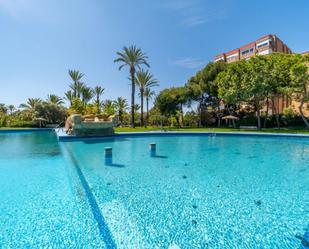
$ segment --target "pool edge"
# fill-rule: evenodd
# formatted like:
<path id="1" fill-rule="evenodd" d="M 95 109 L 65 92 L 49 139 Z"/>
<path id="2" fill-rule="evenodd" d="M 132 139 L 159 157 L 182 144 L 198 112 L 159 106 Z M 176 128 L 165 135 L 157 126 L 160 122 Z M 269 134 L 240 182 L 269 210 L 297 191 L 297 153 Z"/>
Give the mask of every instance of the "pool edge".
<path id="1" fill-rule="evenodd" d="M 278 133 L 270 133 L 248 132 L 220 132 L 200 131 L 202 132 L 196 131 L 158 131 L 136 132 L 117 132 L 113 135 L 105 136 L 80 136 L 68 135 L 60 131 L 55 131 L 59 141 L 72 141 L 88 139 L 100 139 L 107 138 L 128 137 L 151 136 L 167 136 L 178 135 L 213 136 L 244 136 L 267 137 L 275 137 L 298 138 L 309 138 L 309 134 L 300 134 Z"/>

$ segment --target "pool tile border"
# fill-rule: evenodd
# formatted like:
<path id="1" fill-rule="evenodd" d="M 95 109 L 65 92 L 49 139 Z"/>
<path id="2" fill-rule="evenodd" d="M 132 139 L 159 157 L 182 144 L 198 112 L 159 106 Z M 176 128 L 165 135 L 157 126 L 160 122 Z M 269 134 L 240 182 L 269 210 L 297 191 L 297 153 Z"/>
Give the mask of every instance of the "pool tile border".
<path id="1" fill-rule="evenodd" d="M 65 134 L 56 131 L 57 136 L 59 141 L 65 142 L 66 141 L 72 141 L 88 139 L 95 139 L 114 138 L 129 137 L 152 136 L 178 136 L 176 135 L 189 136 L 239 136 L 248 137 L 252 136 L 257 137 L 268 137 L 289 138 L 305 138 L 309 139 L 309 134 L 298 134 L 276 133 L 269 133 L 247 132 L 197 132 L 175 131 L 162 131 L 140 132 L 118 132 L 113 135 L 109 136 L 74 136 Z"/>

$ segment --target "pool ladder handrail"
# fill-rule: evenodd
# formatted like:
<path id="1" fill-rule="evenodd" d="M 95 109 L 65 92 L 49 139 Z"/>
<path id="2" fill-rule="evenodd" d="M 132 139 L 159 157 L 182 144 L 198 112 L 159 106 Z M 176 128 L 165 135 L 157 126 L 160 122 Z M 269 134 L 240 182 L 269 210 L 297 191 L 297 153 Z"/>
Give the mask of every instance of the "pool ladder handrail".
<path id="1" fill-rule="evenodd" d="M 63 120 L 62 122 L 58 124 L 55 128 L 55 130 L 58 129 L 57 132 L 59 132 L 61 128 L 61 126 L 64 122 Z"/>

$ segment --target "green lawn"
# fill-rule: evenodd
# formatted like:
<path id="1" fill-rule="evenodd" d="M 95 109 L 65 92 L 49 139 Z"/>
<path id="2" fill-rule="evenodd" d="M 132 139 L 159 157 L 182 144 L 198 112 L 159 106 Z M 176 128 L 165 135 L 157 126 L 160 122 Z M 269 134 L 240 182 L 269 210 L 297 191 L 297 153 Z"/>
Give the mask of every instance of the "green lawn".
<path id="1" fill-rule="evenodd" d="M 180 131 L 199 132 L 197 131 L 203 132 L 201 131 L 210 132 L 246 132 L 277 133 L 299 134 L 309 134 L 309 130 L 306 129 L 302 127 L 280 128 L 282 129 L 271 128 L 263 129 L 259 131 L 257 130 L 233 129 L 235 128 L 178 128 L 164 127 L 165 132 L 166 131 Z M 133 128 L 129 127 L 118 127 L 114 129 L 117 132 L 138 132 L 157 131 L 161 131 L 161 127 L 146 127 L 148 128 L 140 127 Z M 23 130 L 30 129 L 32 128 L 18 128 L 0 127 L 0 130 L 14 129 L 19 130 Z"/>
<path id="2" fill-rule="evenodd" d="M 259 131 L 257 130 L 233 129 L 235 128 L 176 128 L 164 127 L 164 130 L 169 131 L 188 131 L 192 132 L 196 131 L 217 132 L 252 132 L 279 133 L 300 134 L 309 134 L 309 130 L 307 130 L 304 128 L 280 128 L 282 129 L 271 128 L 263 129 Z M 116 128 L 115 129 L 116 132 L 140 132 L 155 131 L 159 131 L 162 129 L 159 127 L 146 127 L 148 128 L 138 127 L 135 128 L 127 127 L 118 128 L 120 127 Z"/>

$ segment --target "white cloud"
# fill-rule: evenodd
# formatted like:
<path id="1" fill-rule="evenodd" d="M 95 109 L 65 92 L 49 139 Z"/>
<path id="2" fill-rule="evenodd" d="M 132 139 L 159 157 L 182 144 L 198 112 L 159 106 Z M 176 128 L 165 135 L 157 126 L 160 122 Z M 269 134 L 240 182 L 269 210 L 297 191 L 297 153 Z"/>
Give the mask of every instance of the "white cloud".
<path id="1" fill-rule="evenodd" d="M 213 7 L 209 7 L 208 1 L 204 0 L 205 1 L 197 0 L 172 0 L 164 5 L 166 7 L 181 18 L 183 26 L 192 27 L 202 25 L 202 24 L 211 22 L 225 18 L 225 10 L 221 7 L 220 9 Z"/>
<path id="2" fill-rule="evenodd" d="M 208 21 L 207 20 L 204 16 L 190 16 L 185 19 L 183 23 L 187 26 L 197 26 L 202 24 Z"/>
<path id="3" fill-rule="evenodd" d="M 207 63 L 203 60 L 199 58 L 192 58 L 188 57 L 188 58 L 179 59 L 172 62 L 170 64 L 178 66 L 189 69 L 195 69 L 200 67 L 206 64 Z"/>

